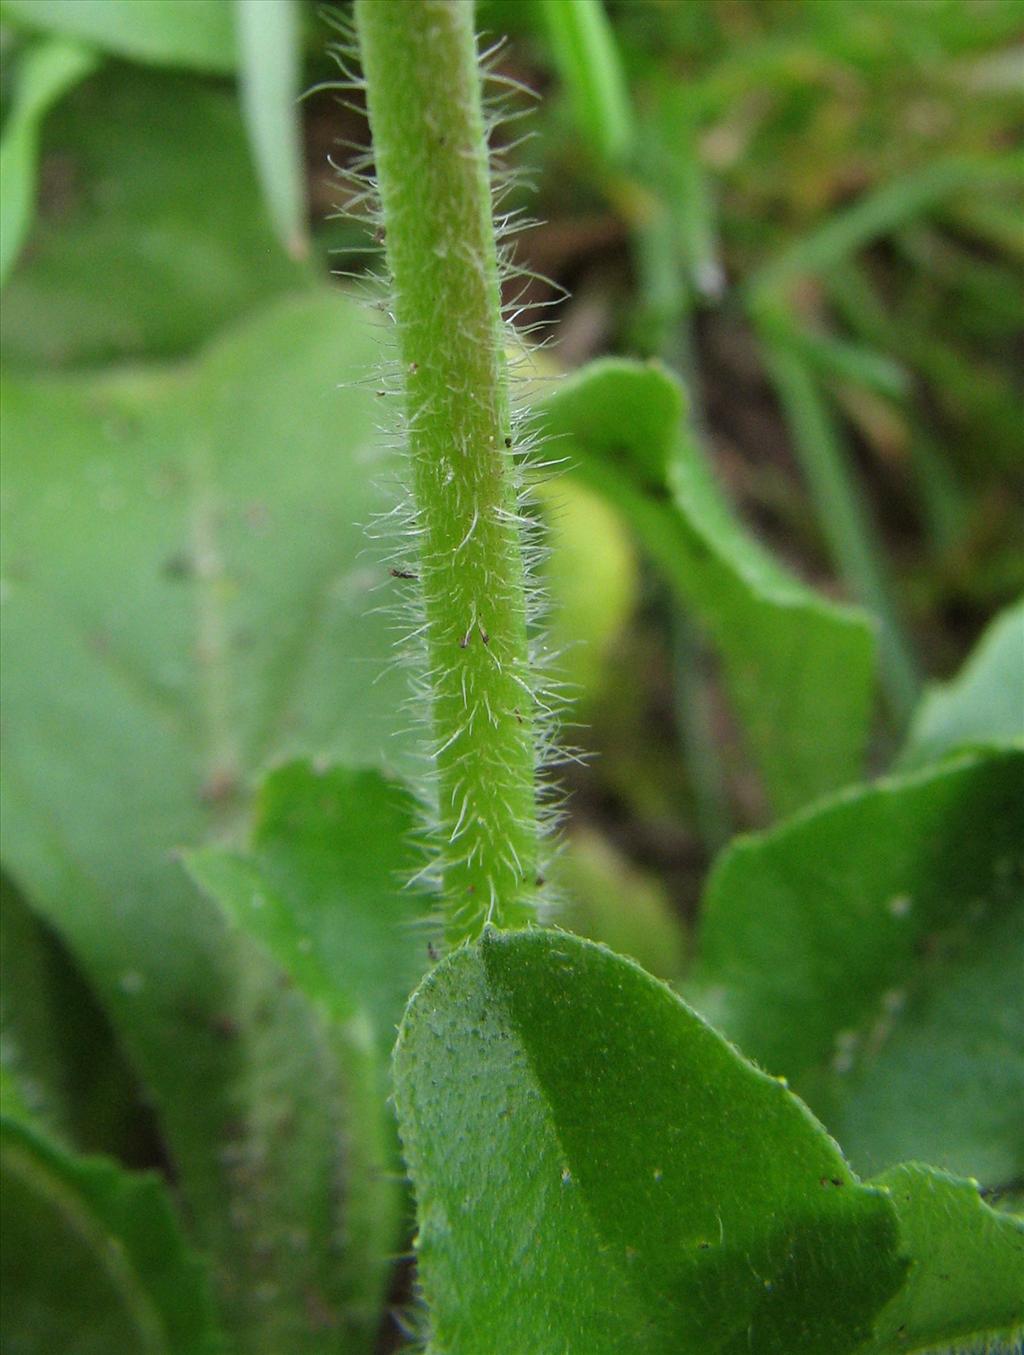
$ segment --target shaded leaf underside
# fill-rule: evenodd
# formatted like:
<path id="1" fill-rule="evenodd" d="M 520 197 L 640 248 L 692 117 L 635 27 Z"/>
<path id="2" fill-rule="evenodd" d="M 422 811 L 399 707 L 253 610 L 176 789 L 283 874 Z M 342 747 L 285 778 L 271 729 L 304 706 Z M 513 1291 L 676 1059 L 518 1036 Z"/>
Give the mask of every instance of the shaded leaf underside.
<path id="1" fill-rule="evenodd" d="M 920 772 L 849 791 L 768 832 L 737 841 L 720 859 L 707 887 L 701 933 L 701 960 L 686 991 L 698 1007 L 765 1068 L 788 1077 L 830 1127 L 859 1169 L 869 1174 L 912 1157 L 999 1187 L 1024 1174 L 1024 875 L 1024 754 L 1010 750 L 961 757 Z"/>
<path id="2" fill-rule="evenodd" d="M 431 1355 L 610 1355 L 816 1352 L 885 1355 L 1001 1333 L 1024 1321 L 1024 1224 L 988 1209 L 972 1185 L 922 1167 L 900 1167 L 874 1183 L 858 1183 L 824 1130 L 780 1081 L 759 1072 L 666 988 L 630 962 L 571 935 L 541 931 L 486 934 L 478 946 L 460 949 L 426 978 L 407 1011 L 396 1051 L 396 1093 L 401 1129 L 418 1201 L 418 1263 L 433 1323 Z"/>
<path id="3" fill-rule="evenodd" d="M 723 660 L 725 679 L 773 806 L 782 814 L 858 776 L 872 701 L 874 640 L 867 616 L 818 597 L 775 563 L 731 514 L 684 420 L 681 390 L 663 368 L 618 360 L 600 360 L 559 384 L 537 407 L 538 429 L 552 439 L 551 454 L 567 457 L 574 474 L 606 496 L 624 516 L 682 601 L 709 630 Z"/>
<path id="4" fill-rule="evenodd" d="M 340 1072 L 319 1018 L 300 994 L 282 986 L 280 972 L 197 896 L 172 854 L 177 848 L 237 832 L 254 772 L 269 759 L 301 748 L 364 762 L 384 760 L 401 679 L 370 684 L 366 675 L 384 666 L 391 641 L 382 622 L 365 619 L 371 592 L 383 573 L 358 560 L 364 522 L 375 508 L 372 396 L 338 382 L 362 375 L 376 354 L 364 319 L 335 292 L 278 303 L 192 364 L 178 369 L 86 378 L 10 379 L 5 383 L 4 667 L 3 852 L 10 874 L 63 939 L 97 992 L 153 1100 L 201 1243 L 217 1261 L 221 1298 L 247 1350 L 321 1349 L 325 1329 L 339 1332 L 340 1274 L 334 1250 L 345 1187 L 338 1130 Z"/>

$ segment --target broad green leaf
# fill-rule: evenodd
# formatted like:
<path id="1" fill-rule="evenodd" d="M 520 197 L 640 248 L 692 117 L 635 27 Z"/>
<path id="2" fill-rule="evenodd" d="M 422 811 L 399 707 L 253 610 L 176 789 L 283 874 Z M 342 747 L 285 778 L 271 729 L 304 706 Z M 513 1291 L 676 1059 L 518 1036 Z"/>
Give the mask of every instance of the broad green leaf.
<path id="1" fill-rule="evenodd" d="M 446 1355 L 666 1355 L 794 1355 L 844 1355 L 869 1337 L 873 1317 L 904 1278 L 895 1212 L 884 1194 L 856 1182 L 829 1137 L 781 1083 L 757 1071 L 666 987 L 623 958 L 567 934 L 487 932 L 479 945 L 458 950 L 426 978 L 405 1015 L 396 1051 L 395 1078 L 400 1127 L 418 1201 L 418 1271 L 433 1323 L 433 1350 Z"/>
<path id="2" fill-rule="evenodd" d="M 0 1256 L 0 1284 L 4 1296 L 0 1328 L 5 1355 L 32 1355 L 36 1352 L 72 1352 L 76 1355 L 109 1355 L 116 1350 L 144 1355 L 211 1355 L 222 1348 L 215 1331 L 206 1273 L 184 1243 L 164 1185 L 155 1175 L 130 1173 L 105 1159 L 72 1156 L 24 1123 L 5 1117 L 0 1123 L 0 1206 L 4 1244 Z"/>
<path id="3" fill-rule="evenodd" d="M 1024 900 L 1017 863 L 1013 898 L 997 884 L 990 897 L 971 900 L 974 909 L 983 915 L 991 907 L 992 921 L 975 935 L 969 924 L 921 945 L 937 944 L 934 959 L 924 975 L 911 974 L 906 996 L 897 987 L 884 993 L 876 1023 L 866 1032 L 868 1046 L 842 1087 L 842 1078 L 827 1077 L 821 1105 L 824 1116 L 829 1096 L 840 1102 L 835 1115 L 828 1109 L 828 1121 L 855 1163 L 885 1165 L 913 1155 L 961 1175 L 972 1174 L 999 1193 L 1024 1177 L 1024 1000 L 1020 978 L 1024 971 Z M 906 1000 L 905 1019 L 890 1021 L 890 1011 Z M 1024 800 L 1024 780 L 1018 779 L 1016 797 Z"/>
<path id="4" fill-rule="evenodd" d="M 16 1089 L 18 1099 L 50 1132 L 64 1132 L 68 1119 L 65 1054 L 61 1042 L 64 1024 L 54 1002 L 53 945 L 8 878 L 0 874 L 0 1019 L 0 1063 L 7 1077 L 7 1090 Z"/>
<path id="5" fill-rule="evenodd" d="M 598 362 L 561 384 L 538 405 L 538 428 L 552 439 L 552 455 L 569 457 L 575 475 L 600 491 L 623 513 L 686 607 L 692 609 L 710 631 L 723 659 L 726 681 L 773 804 L 781 813 L 858 776 L 869 716 L 873 682 L 873 639 L 862 613 L 824 601 L 784 572 L 745 532 L 727 508 L 696 445 L 684 434 L 681 390 L 661 367 L 608 360 Z"/>
<path id="6" fill-rule="evenodd" d="M 917 711 L 899 764 L 904 768 L 916 768 L 971 744 L 1024 742 L 1024 602 L 1003 612 L 989 627 L 957 677 L 944 684 L 935 684 L 927 691 Z"/>
<path id="7" fill-rule="evenodd" d="M 51 113 L 43 127 L 42 154 L 47 181 L 29 251 L 6 286 L 0 316 L 0 338 L 8 364 L 72 366 L 118 358 L 182 353 L 264 301 L 309 279 L 307 270 L 287 258 L 276 241 L 260 199 L 237 104 L 232 92 L 178 75 L 128 69 L 114 65 L 85 84 Z"/>
<path id="8" fill-rule="evenodd" d="M 301 17 L 298 0 L 234 0 L 240 63 L 240 87 L 243 115 L 265 202 L 280 242 L 293 258 L 303 258 L 308 251 L 301 124 L 298 104 L 301 81 Z"/>
<path id="9" fill-rule="evenodd" d="M 748 1054 L 773 1073 L 785 1074 L 829 1126 L 856 1166 L 868 1173 L 914 1157 L 998 1187 L 1024 1173 L 1024 835 L 1024 754 L 1009 751 L 961 759 L 846 793 L 768 832 L 739 841 L 719 860 L 707 890 L 702 918 L 701 961 L 691 992 L 694 1002 Z"/>
<path id="10" fill-rule="evenodd" d="M 81 40 L 102 49 L 134 60 L 159 65 L 187 67 L 225 74 L 234 70 L 236 58 L 231 9 L 228 0 L 1 0 L 0 17 L 11 22 Z"/>
<path id="11" fill-rule="evenodd" d="M 71 88 L 94 68 L 96 60 L 92 53 L 75 43 L 57 39 L 36 44 L 23 55 L 16 77 L 16 93 L 13 106 L 4 124 L 0 150 L 0 287 L 4 283 L 31 226 L 35 208 L 40 123 L 51 107 Z"/>
<path id="12" fill-rule="evenodd" d="M 343 1285 L 335 1245 L 346 1211 L 345 1147 L 337 1139 L 343 1076 L 311 1006 L 193 890 L 172 854 L 176 848 L 238 831 L 253 774 L 270 759 L 305 750 L 363 763 L 381 760 L 405 687 L 398 673 L 374 684 L 392 645 L 385 623 L 365 616 L 386 573 L 363 556 L 362 522 L 382 503 L 373 483 L 376 410 L 372 393 L 352 384 L 376 358 L 375 336 L 356 307 L 340 293 L 326 292 L 279 303 L 191 364 L 112 376 L 8 380 L 2 395 L 5 466 L 3 851 L 11 875 L 64 941 L 97 992 L 153 1099 L 200 1242 L 217 1262 L 221 1298 L 245 1352 L 320 1351 L 328 1328 L 342 1351 L 365 1349 L 367 1333 L 338 1309 Z"/>
<path id="13" fill-rule="evenodd" d="M 935 1348 L 939 1344 L 1003 1337 L 1010 1341 L 1024 1334 L 1024 1221 L 995 1212 L 980 1199 L 976 1183 L 957 1179 L 914 1163 L 893 1168 L 871 1183 L 887 1189 L 899 1216 L 902 1250 L 913 1260 L 906 1283 L 877 1319 L 875 1341 L 867 1348 L 878 1355 Z"/>
<path id="14" fill-rule="evenodd" d="M 343 1027 L 357 1017 L 369 1026 L 375 1048 L 383 1060 L 389 1056 L 400 1017 L 411 992 L 427 967 L 430 933 L 424 930 L 424 894 L 402 889 L 402 872 L 411 864 L 407 842 L 418 821 L 412 796 L 401 784 L 371 770 L 320 769 L 307 762 L 294 762 L 270 772 L 258 796 L 250 850 L 244 853 L 213 847 L 188 853 L 187 862 L 193 876 L 226 911 L 233 922 L 259 940 L 309 996 L 328 1020 Z"/>
<path id="15" fill-rule="evenodd" d="M 317 1009 L 346 1076 L 346 1102 L 341 1109 L 349 1181 L 345 1229 L 357 1245 L 340 1247 L 345 1309 L 371 1330 L 379 1314 L 389 1263 L 398 1239 L 402 1199 L 392 1115 L 388 1106 L 388 1058 L 402 1009 L 428 962 L 428 936 L 423 930 L 423 897 L 399 888 L 401 872 L 408 865 L 407 841 L 417 819 L 410 794 L 375 771 L 319 770 L 298 761 L 271 772 L 259 794 L 251 848 L 246 854 L 211 848 L 188 854 L 192 876 L 225 911 L 232 923 L 261 944 Z"/>
<path id="16" fill-rule="evenodd" d="M 0 874 L 0 1066 L 6 1073 L 6 1086 L 41 1130 L 78 1151 L 104 1154 L 129 1163 L 151 1161 L 161 1150 L 150 1110 L 102 1008 L 53 930 L 38 919 L 7 874 Z"/>

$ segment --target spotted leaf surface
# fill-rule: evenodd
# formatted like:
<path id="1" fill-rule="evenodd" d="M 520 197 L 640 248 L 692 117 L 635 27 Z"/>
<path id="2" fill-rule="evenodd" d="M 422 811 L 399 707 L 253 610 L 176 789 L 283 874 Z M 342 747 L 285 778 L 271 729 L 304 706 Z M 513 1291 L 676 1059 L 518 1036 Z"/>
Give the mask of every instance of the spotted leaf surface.
<path id="1" fill-rule="evenodd" d="M 722 857 L 707 887 L 701 937 L 702 959 L 689 991 L 696 1004 L 770 1072 L 787 1075 L 829 1126 L 858 1168 L 871 1173 L 912 1157 L 999 1188 L 1024 1172 L 1024 820 L 1024 754 L 1010 750 L 971 755 L 846 793 L 769 832 L 737 841 Z"/>
<path id="2" fill-rule="evenodd" d="M 748 1355 L 842 1355 L 869 1340 L 873 1315 L 895 1294 L 904 1277 L 895 1210 L 885 1193 L 859 1184 L 824 1131 L 781 1083 L 756 1070 L 664 985 L 600 946 L 558 932 L 487 933 L 479 945 L 455 951 L 420 987 L 404 1019 L 396 1052 L 396 1096 L 403 1139 L 418 1199 L 418 1270 L 433 1322 L 431 1350 L 441 1355 L 665 1355 Z"/>

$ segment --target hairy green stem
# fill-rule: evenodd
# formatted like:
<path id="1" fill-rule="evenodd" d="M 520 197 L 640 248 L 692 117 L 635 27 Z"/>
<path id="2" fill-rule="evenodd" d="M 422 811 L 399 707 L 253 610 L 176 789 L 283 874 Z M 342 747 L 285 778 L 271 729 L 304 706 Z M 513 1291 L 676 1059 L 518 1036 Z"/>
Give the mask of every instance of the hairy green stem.
<path id="1" fill-rule="evenodd" d="M 444 899 L 450 941 L 476 934 L 487 919 L 505 927 L 531 919 L 537 883 L 538 830 L 534 730 L 536 707 L 529 669 L 524 570 L 489 168 L 471 0 L 356 0 L 356 19 L 368 103 L 406 402 L 407 438 L 418 529 L 418 572 L 423 595 Z"/>

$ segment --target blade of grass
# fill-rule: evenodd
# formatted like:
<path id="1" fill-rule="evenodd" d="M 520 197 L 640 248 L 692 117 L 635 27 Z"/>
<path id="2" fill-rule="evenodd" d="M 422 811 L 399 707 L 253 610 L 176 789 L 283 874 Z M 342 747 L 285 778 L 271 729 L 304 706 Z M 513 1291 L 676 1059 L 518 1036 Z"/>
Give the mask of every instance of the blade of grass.
<path id="1" fill-rule="evenodd" d="M 854 595 L 874 613 L 880 624 L 879 648 L 883 686 L 894 721 L 902 730 L 915 704 L 920 686 L 915 662 L 892 600 L 883 565 L 883 553 L 846 456 L 837 426 L 816 380 L 800 350 L 788 340 L 788 322 L 776 315 L 760 315 L 758 325 L 769 375 L 779 397 L 808 486 L 834 560 Z"/>
<path id="2" fill-rule="evenodd" d="M 554 60 L 569 96 L 579 128 L 600 160 L 607 165 L 620 164 L 629 151 L 633 140 L 633 123 L 624 74 L 613 30 L 600 0 L 540 0 Z"/>
<path id="3" fill-rule="evenodd" d="M 647 352 L 660 357 L 683 378 L 689 397 L 686 419 L 690 444 L 707 441 L 700 395 L 692 317 L 698 296 L 716 295 L 723 276 L 718 259 L 713 198 L 698 156 L 683 97 L 664 90 L 655 114 L 646 119 L 641 140 L 645 153 L 643 198 L 630 195 L 630 201 L 642 201 L 647 208 L 634 221 L 632 244 L 638 283 L 641 340 Z M 707 646 L 690 619 L 676 607 L 672 620 L 672 665 L 676 723 L 693 796 L 696 825 L 710 857 L 730 838 L 732 829 L 727 786 L 712 723 L 709 683 L 706 673 Z"/>
<path id="4" fill-rule="evenodd" d="M 1015 154 L 989 158 L 956 156 L 930 162 L 918 170 L 882 186 L 855 202 L 851 207 L 831 217 L 823 226 L 795 242 L 752 276 L 745 289 L 751 302 L 774 295 L 801 276 L 824 274 L 858 250 L 902 224 L 923 214 L 945 199 L 958 193 L 975 192 L 1024 178 L 1024 156 Z"/>
<path id="5" fill-rule="evenodd" d="M 905 259 L 922 285 L 935 296 L 935 305 L 955 308 L 958 328 L 966 338 L 1017 334 L 1024 316 L 1024 299 L 1019 271 L 998 258 L 981 258 L 942 232 L 922 223 L 916 223 L 894 233 L 892 244 L 898 256 Z"/>
<path id="6" fill-rule="evenodd" d="M 961 538 L 968 516 L 967 502 L 954 468 L 925 426 L 910 398 L 905 401 L 911 425 L 910 456 L 919 494 L 923 521 L 933 548 L 941 553 L 947 551 Z M 829 294 L 846 324 L 863 340 L 880 348 L 894 344 L 913 366 L 916 355 L 912 345 L 905 346 L 890 314 L 882 304 L 865 270 L 851 259 L 837 266 L 829 275 Z"/>
<path id="7" fill-rule="evenodd" d="M 1024 261 L 1024 218 L 1018 202 L 987 198 L 976 200 L 966 200 L 950 204 L 944 214 L 958 227 L 971 233 L 988 246 L 1007 253 L 1018 261 Z"/>
<path id="8" fill-rule="evenodd" d="M 922 517 L 932 549 L 942 556 L 949 553 L 963 538 L 968 520 L 968 508 L 954 470 L 942 448 L 918 419 L 913 419 L 909 448 L 912 471 L 918 491 Z"/>
<path id="9" fill-rule="evenodd" d="M 236 0 L 235 10 L 242 112 L 258 177 L 270 219 L 287 253 L 298 260 L 308 254 L 299 99 L 301 51 L 301 15 L 295 0 Z"/>
<path id="10" fill-rule="evenodd" d="M 629 328 L 629 341 L 633 350 L 650 357 L 658 356 L 685 377 L 686 371 L 684 360 L 689 343 L 687 336 L 692 299 L 680 256 L 674 222 L 665 201 L 634 184 L 630 196 L 637 201 L 631 225 L 631 252 L 637 282 L 635 300 Z"/>
<path id="11" fill-rule="evenodd" d="M 878 349 L 855 343 L 828 333 L 794 330 L 789 335 L 790 342 L 810 368 L 820 377 L 848 382 L 891 400 L 901 400 L 908 394 L 910 383 L 907 372 L 899 363 Z"/>
<path id="12" fill-rule="evenodd" d="M 695 299 L 716 300 L 722 292 L 725 281 L 718 240 L 718 206 L 708 173 L 701 159 L 698 143 L 700 124 L 696 119 L 689 91 L 672 81 L 660 93 L 657 105 L 657 130 L 661 148 L 659 168 L 663 186 L 662 191 L 670 213 L 683 269 Z"/>

